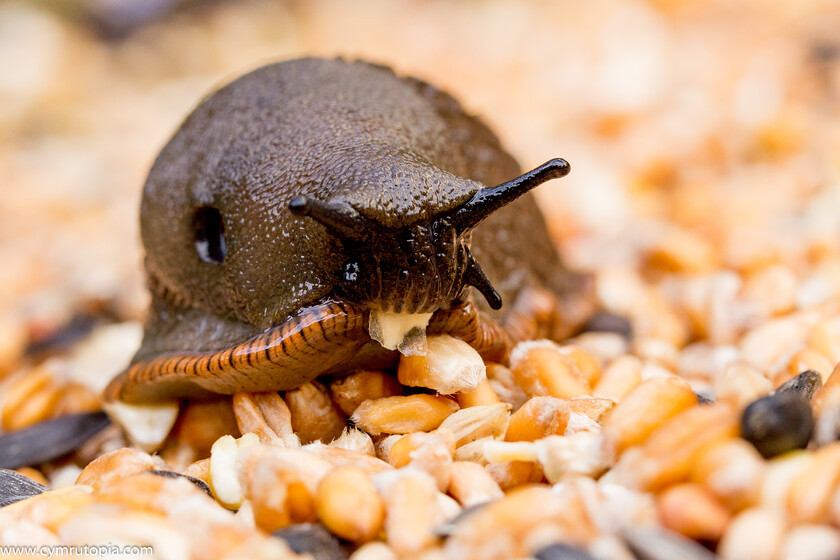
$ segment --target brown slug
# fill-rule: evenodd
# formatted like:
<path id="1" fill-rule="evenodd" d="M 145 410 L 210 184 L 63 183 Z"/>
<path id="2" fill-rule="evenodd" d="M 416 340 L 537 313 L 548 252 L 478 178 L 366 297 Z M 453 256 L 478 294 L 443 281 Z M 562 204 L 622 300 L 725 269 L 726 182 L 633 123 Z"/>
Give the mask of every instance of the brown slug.
<path id="1" fill-rule="evenodd" d="M 447 333 L 463 339 L 485 356 L 503 356 L 524 314 L 538 314 L 526 304 L 516 306 L 525 293 L 547 295 L 551 313 L 538 320 L 553 322 L 570 282 L 529 189 L 569 172 L 568 162 L 558 158 L 520 176 L 518 165 L 481 121 L 465 113 L 454 98 L 417 79 L 397 77 L 389 68 L 357 61 L 304 59 L 265 66 L 242 77 L 208 97 L 190 115 L 157 157 L 145 185 L 141 209 L 141 229 L 152 301 L 143 342 L 131 365 L 106 387 L 106 400 L 142 403 L 219 393 L 293 389 L 323 374 L 392 365 L 407 332 Z"/>

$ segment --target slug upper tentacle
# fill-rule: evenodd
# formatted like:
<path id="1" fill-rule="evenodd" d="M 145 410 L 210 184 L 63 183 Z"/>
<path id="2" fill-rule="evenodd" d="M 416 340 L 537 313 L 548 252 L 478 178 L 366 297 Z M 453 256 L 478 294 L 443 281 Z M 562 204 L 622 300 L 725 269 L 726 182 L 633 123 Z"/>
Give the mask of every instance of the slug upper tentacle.
<path id="1" fill-rule="evenodd" d="M 303 59 L 263 67 L 218 90 L 193 111 L 156 159 L 145 186 L 141 210 L 141 225 L 152 304 L 142 346 L 130 367 L 107 386 L 105 398 L 137 403 L 217 393 L 294 389 L 317 376 L 359 367 L 382 368 L 394 363 L 396 355 L 371 339 L 371 327 L 394 315 L 410 314 L 404 330 L 421 328 L 462 338 L 485 355 L 502 361 L 512 341 L 504 327 L 513 302 L 530 287 L 561 297 L 570 283 L 529 191 L 542 182 L 568 174 L 570 164 L 558 158 L 520 176 L 518 165 L 481 121 L 465 113 L 452 97 L 419 80 L 398 77 L 386 67 L 340 60 Z M 510 325 L 524 323 L 515 312 Z"/>

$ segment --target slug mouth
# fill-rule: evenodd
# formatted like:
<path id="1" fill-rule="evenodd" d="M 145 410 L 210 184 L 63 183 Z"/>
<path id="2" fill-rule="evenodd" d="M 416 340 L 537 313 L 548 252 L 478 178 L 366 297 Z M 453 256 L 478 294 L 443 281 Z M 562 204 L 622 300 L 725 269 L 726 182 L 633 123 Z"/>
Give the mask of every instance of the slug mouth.
<path id="1" fill-rule="evenodd" d="M 468 201 L 453 209 L 448 209 L 432 216 L 428 221 L 397 227 L 388 227 L 365 215 L 364 210 L 342 201 L 321 201 L 302 196 L 295 197 L 289 204 L 290 211 L 296 215 L 316 220 L 341 241 L 346 256 L 336 287 L 336 294 L 371 311 L 371 336 L 386 348 L 406 350 L 416 346 L 423 348 L 425 327 L 434 312 L 467 299 L 467 287 L 472 286 L 483 296 L 492 310 L 501 308 L 503 300 L 470 252 L 471 231 L 491 214 L 545 181 L 567 175 L 571 166 L 558 157 L 510 181 L 494 187 L 478 189 Z"/>

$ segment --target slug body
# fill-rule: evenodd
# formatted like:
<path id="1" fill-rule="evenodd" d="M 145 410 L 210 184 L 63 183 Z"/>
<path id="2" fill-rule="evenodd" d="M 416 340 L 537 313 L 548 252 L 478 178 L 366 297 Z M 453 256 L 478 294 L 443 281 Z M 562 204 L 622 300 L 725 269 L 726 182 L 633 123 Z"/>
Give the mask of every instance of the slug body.
<path id="1" fill-rule="evenodd" d="M 105 398 L 138 403 L 219 393 L 292 389 L 322 374 L 392 365 L 397 354 L 370 337 L 378 323 L 390 317 L 421 316 L 429 332 L 445 332 L 465 340 L 487 355 L 503 355 L 515 328 L 516 302 L 529 290 L 562 298 L 571 277 L 562 267 L 532 196 L 525 192 L 545 180 L 566 174 L 569 164 L 557 159 L 518 178 L 519 166 L 482 122 L 466 114 L 452 97 L 420 81 L 397 77 L 387 68 L 360 62 L 304 59 L 262 67 L 219 90 L 196 108 L 157 157 L 144 188 L 141 225 L 152 302 L 143 343 L 130 367 L 107 386 Z"/>

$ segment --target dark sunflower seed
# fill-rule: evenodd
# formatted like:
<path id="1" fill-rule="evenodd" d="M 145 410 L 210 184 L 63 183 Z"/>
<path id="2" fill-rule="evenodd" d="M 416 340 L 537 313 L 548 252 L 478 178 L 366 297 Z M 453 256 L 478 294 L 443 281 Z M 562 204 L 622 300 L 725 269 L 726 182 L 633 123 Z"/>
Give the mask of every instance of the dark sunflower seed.
<path id="1" fill-rule="evenodd" d="M 3 434 L 0 438 L 0 467 L 12 469 L 40 464 L 60 457 L 76 449 L 109 425 L 110 421 L 104 412 L 93 412 L 65 416 L 45 421 L 23 429 Z"/>
<path id="2" fill-rule="evenodd" d="M 36 482 L 31 479 L 12 470 L 4 469 L 0 468 L 0 507 L 2 507 L 41 493 L 50 490 L 50 488 Z"/>
<path id="3" fill-rule="evenodd" d="M 628 340 L 632 340 L 633 334 L 631 321 L 623 316 L 608 312 L 604 311 L 595 314 L 588 320 L 583 329 L 583 332 L 607 332 L 619 334 Z"/>
<path id="4" fill-rule="evenodd" d="M 797 394 L 806 401 L 811 401 L 814 395 L 822 385 L 822 377 L 816 370 L 807 370 L 792 378 L 783 384 L 776 390 L 775 394 L 790 392 Z"/>
<path id="5" fill-rule="evenodd" d="M 741 422 L 742 437 L 751 443 L 767 459 L 792 450 L 804 448 L 809 442 L 814 426 L 814 420 L 810 404 L 797 393 L 792 391 L 785 391 L 761 398 L 751 403 L 743 412 Z"/>
<path id="6" fill-rule="evenodd" d="M 537 560 L 597 560 L 585 550 L 567 544 L 560 543 L 555 543 L 538 551 L 533 557 Z"/>
<path id="7" fill-rule="evenodd" d="M 633 554 L 639 560 L 718 560 L 719 557 L 695 542 L 676 533 L 662 529 L 650 528 L 634 528 L 623 531 L 622 536 Z"/>
<path id="8" fill-rule="evenodd" d="M 316 524 L 303 523 L 293 525 L 274 531 L 272 535 L 281 539 L 296 553 L 304 553 L 312 555 L 315 560 L 347 560 L 349 555 L 342 547 L 338 539 L 321 526 Z"/>
<path id="9" fill-rule="evenodd" d="M 160 470 L 150 470 L 149 473 L 168 478 L 183 478 L 187 480 L 211 497 L 213 497 L 210 489 L 206 482 L 197 478 L 172 471 Z"/>

